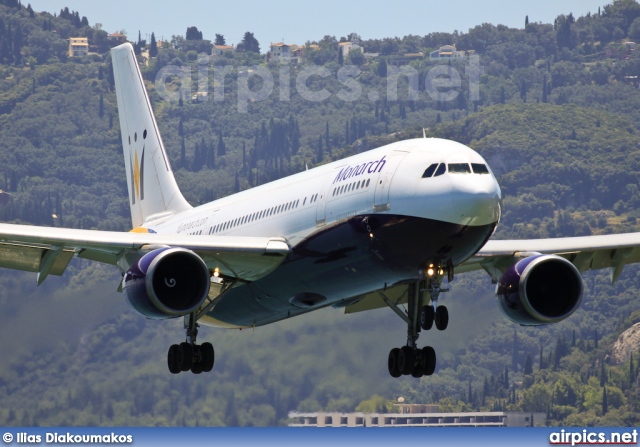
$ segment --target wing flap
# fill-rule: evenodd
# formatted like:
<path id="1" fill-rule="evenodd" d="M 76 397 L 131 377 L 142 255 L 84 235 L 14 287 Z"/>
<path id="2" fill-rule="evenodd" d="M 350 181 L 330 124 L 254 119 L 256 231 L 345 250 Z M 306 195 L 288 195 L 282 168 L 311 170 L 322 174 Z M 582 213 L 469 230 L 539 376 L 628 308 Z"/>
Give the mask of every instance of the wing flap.
<path id="1" fill-rule="evenodd" d="M 40 272 L 42 269 L 42 261 L 50 250 L 46 248 L 28 245 L 24 246 L 13 244 L 0 243 L 0 267 L 33 272 Z M 75 252 L 62 250 L 59 254 L 51 259 L 48 263 L 47 274 L 52 274 L 57 276 L 61 276 Z"/>

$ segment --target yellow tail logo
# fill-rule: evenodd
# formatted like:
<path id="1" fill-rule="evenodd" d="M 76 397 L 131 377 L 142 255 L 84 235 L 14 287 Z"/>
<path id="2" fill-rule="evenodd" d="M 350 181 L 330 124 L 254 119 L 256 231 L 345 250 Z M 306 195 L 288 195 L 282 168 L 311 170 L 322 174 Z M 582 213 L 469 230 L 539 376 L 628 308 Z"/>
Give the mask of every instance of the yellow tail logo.
<path id="1" fill-rule="evenodd" d="M 134 158 L 130 160 L 131 174 L 131 197 L 132 205 L 136 203 L 136 199 L 140 200 L 144 200 L 144 154 L 145 146 L 143 146 L 141 157 L 138 157 L 137 149 L 130 154 Z"/>

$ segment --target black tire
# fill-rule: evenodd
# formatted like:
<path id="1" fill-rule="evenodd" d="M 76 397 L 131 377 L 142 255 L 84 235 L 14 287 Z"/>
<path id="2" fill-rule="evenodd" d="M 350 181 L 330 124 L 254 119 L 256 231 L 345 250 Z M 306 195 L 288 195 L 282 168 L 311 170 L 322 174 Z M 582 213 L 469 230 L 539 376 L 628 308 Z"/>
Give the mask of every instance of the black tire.
<path id="1" fill-rule="evenodd" d="M 402 375 L 399 369 L 398 364 L 398 355 L 401 349 L 397 348 L 393 348 L 390 352 L 388 358 L 388 367 L 389 373 L 392 377 L 396 378 Z"/>
<path id="2" fill-rule="evenodd" d="M 417 378 L 421 378 L 424 374 L 424 369 L 423 365 L 419 364 L 417 365 L 415 365 L 412 373 L 411 374 L 412 377 Z"/>
<path id="3" fill-rule="evenodd" d="M 435 312 L 433 306 L 429 305 L 422 307 L 420 314 L 420 325 L 423 330 L 430 330 L 433 325 Z"/>
<path id="4" fill-rule="evenodd" d="M 422 354 L 424 366 L 423 373 L 428 376 L 432 375 L 435 370 L 436 364 L 436 354 L 434 349 L 429 346 L 425 346 L 427 347 L 422 348 Z"/>
<path id="5" fill-rule="evenodd" d="M 408 346 L 405 346 L 400 349 L 398 356 L 398 365 L 400 372 L 404 375 L 408 375 L 412 373 L 414 368 L 414 353 L 412 348 Z"/>
<path id="6" fill-rule="evenodd" d="M 214 349 L 211 343 L 205 342 L 200 346 L 201 354 L 201 364 L 203 372 L 210 372 L 214 366 L 215 356 Z"/>
<path id="7" fill-rule="evenodd" d="M 438 306 L 435 313 L 435 324 L 437 329 L 441 331 L 445 330 L 448 326 L 449 318 L 448 309 L 444 306 Z"/>
<path id="8" fill-rule="evenodd" d="M 191 372 L 194 374 L 200 374 L 204 371 L 203 370 L 201 363 L 195 363 L 191 368 Z"/>
<path id="9" fill-rule="evenodd" d="M 180 365 L 178 364 L 177 353 L 179 349 L 178 345 L 175 344 L 170 346 L 167 357 L 168 364 L 169 370 L 172 374 L 179 374 L 181 371 Z"/>
<path id="10" fill-rule="evenodd" d="M 177 353 L 177 362 L 182 372 L 183 371 L 188 371 L 192 368 L 193 364 L 193 354 L 192 347 L 188 342 L 184 342 L 179 345 Z"/>

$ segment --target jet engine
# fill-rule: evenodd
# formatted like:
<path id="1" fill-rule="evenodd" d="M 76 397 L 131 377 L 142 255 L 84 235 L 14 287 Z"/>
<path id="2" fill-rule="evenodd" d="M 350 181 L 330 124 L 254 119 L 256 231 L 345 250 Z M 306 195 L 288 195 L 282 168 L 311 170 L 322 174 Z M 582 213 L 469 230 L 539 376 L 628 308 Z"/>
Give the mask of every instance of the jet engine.
<path id="1" fill-rule="evenodd" d="M 141 257 L 125 274 L 123 289 L 129 304 L 138 312 L 149 319 L 167 319 L 186 315 L 198 309 L 208 295 L 210 284 L 210 274 L 205 262 L 196 254 L 189 250 L 181 248 L 161 248 L 152 251 Z"/>
<path id="2" fill-rule="evenodd" d="M 525 326 L 535 326 L 556 323 L 570 316 L 580 305 L 583 295 L 583 284 L 581 275 L 575 266 L 564 258 L 554 255 L 535 255 L 523 259 L 513 265 L 503 274 L 498 283 L 496 290 L 499 306 L 503 313 L 512 321 Z"/>

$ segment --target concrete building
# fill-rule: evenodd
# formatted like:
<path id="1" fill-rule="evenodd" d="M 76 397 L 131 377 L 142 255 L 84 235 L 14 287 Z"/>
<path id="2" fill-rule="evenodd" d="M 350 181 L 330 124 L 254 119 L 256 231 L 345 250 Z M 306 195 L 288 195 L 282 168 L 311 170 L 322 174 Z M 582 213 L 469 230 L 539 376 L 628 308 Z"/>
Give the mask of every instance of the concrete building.
<path id="1" fill-rule="evenodd" d="M 88 55 L 89 51 L 88 37 L 70 37 L 69 42 L 68 57 L 79 57 Z"/>
<path id="2" fill-rule="evenodd" d="M 293 59 L 298 59 L 294 56 L 294 52 L 300 47 L 298 45 L 292 44 L 286 44 L 282 42 L 275 43 L 271 43 L 270 48 L 270 55 L 272 60 L 280 62 L 289 62 Z"/>
<path id="3" fill-rule="evenodd" d="M 465 51 L 457 51 L 455 45 L 446 45 L 437 50 L 430 52 L 430 59 L 434 60 L 435 59 L 449 59 L 464 58 L 466 54 L 465 55 Z"/>
<path id="4" fill-rule="evenodd" d="M 289 427 L 513 427 L 544 426 L 546 422 L 546 413 L 540 413 L 482 412 L 456 413 L 442 413 L 428 412 L 414 413 L 410 412 L 404 413 L 349 413 L 327 412 L 304 413 L 290 412 L 288 416 L 291 421 Z"/>
<path id="5" fill-rule="evenodd" d="M 343 57 L 346 59 L 346 58 L 351 50 L 355 50 L 360 49 L 364 54 L 364 51 L 362 47 L 354 43 L 350 42 L 341 42 L 338 44 Z"/>

